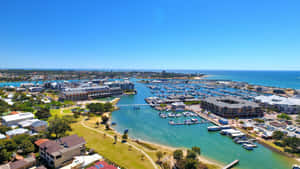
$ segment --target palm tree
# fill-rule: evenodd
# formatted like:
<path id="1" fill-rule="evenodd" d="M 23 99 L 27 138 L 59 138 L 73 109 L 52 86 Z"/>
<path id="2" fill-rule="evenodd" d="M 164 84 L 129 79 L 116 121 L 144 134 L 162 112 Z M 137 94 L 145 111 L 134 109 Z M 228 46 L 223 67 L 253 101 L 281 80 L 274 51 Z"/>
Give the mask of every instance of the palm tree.
<path id="1" fill-rule="evenodd" d="M 114 135 L 114 141 L 115 139 L 114 144 L 118 143 L 117 142 L 117 135 Z"/>
<path id="2" fill-rule="evenodd" d="M 163 153 L 161 151 L 157 151 L 159 152 L 156 152 L 156 156 L 157 156 L 159 162 L 161 161 L 159 160 L 163 157 Z"/>
<path id="3" fill-rule="evenodd" d="M 145 157 L 143 153 L 141 156 L 141 160 L 144 161 Z"/>

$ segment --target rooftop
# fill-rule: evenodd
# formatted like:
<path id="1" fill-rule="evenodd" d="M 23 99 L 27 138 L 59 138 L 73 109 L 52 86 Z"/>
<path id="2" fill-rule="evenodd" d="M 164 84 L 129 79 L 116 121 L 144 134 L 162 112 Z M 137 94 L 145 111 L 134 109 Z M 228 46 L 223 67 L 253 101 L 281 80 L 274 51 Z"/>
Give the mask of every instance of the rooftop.
<path id="1" fill-rule="evenodd" d="M 296 97 L 283 97 L 275 95 L 267 96 L 262 95 L 260 96 L 255 97 L 255 99 L 260 101 L 266 103 L 273 105 L 280 105 L 278 104 L 287 105 L 299 105 L 300 107 L 300 99 Z"/>
<path id="2" fill-rule="evenodd" d="M 205 101 L 213 104 L 220 107 L 235 108 L 251 107 L 259 107 L 259 105 L 257 103 L 242 99 L 241 99 L 237 97 L 230 96 L 226 96 L 224 97 L 209 97 L 204 100 Z"/>
<path id="3" fill-rule="evenodd" d="M 25 119 L 32 118 L 35 116 L 31 113 L 27 112 L 28 113 L 22 113 L 11 115 L 3 116 L 2 119 L 6 122 L 14 121 L 16 120 L 20 120 Z"/>
<path id="4" fill-rule="evenodd" d="M 46 141 L 44 142 L 39 145 L 40 148 L 46 148 L 46 152 L 48 152 L 50 154 L 60 151 L 66 148 L 70 148 L 81 144 L 85 144 L 86 143 L 84 139 L 83 138 L 76 135 L 70 135 L 72 136 L 68 136 L 55 140 Z"/>

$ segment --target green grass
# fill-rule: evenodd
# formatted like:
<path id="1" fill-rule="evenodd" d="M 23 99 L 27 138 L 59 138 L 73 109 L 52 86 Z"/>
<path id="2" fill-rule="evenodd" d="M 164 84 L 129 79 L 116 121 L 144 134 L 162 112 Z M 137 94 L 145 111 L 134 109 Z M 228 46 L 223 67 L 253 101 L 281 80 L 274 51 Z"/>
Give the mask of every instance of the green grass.
<path id="1" fill-rule="evenodd" d="M 114 140 L 108 136 L 104 137 L 104 135 L 95 131 L 85 128 L 79 123 L 75 123 L 71 125 L 73 130 L 72 134 L 76 134 L 80 136 L 84 137 L 87 143 L 87 147 L 94 149 L 98 153 L 111 161 L 112 161 L 119 165 L 128 169 L 152 169 L 153 167 L 151 163 L 149 162 L 147 158 L 141 159 L 141 157 L 142 153 L 137 151 L 133 148 L 129 148 L 128 144 L 124 144 L 119 142 L 117 144 L 113 144 Z M 122 140 L 118 137 L 118 141 Z M 109 134 L 113 135 L 112 134 L 111 131 Z"/>
<path id="2" fill-rule="evenodd" d="M 153 167 L 149 160 L 145 156 L 143 161 L 141 158 L 142 153 L 133 148 L 126 144 L 121 143 L 121 135 L 112 130 L 106 131 L 104 125 L 100 125 L 97 129 L 96 126 L 96 121 L 99 120 L 99 117 L 93 117 L 89 120 L 83 122 L 88 126 L 98 130 L 106 133 L 107 135 L 105 137 L 103 134 L 84 127 L 80 123 L 82 118 L 78 119 L 80 121 L 72 124 L 73 131 L 69 134 L 76 134 L 80 136 L 84 137 L 87 143 L 87 147 L 94 149 L 98 153 L 103 156 L 110 161 L 112 161 L 121 167 L 129 169 L 153 169 Z M 157 161 L 156 152 L 159 151 L 163 152 L 165 155 L 163 156 L 172 156 L 174 150 L 161 147 L 157 145 L 143 142 L 139 144 L 129 139 L 128 142 L 143 150 L 145 152 L 154 160 L 152 161 Z M 118 144 L 113 144 L 114 140 L 108 136 L 107 137 L 108 134 L 114 136 L 116 133 L 118 136 Z M 213 165 L 207 165 L 209 169 L 219 169 L 220 167 Z"/>
<path id="3" fill-rule="evenodd" d="M 72 113 L 71 109 L 64 109 L 63 112 L 63 114 L 68 114 Z"/>

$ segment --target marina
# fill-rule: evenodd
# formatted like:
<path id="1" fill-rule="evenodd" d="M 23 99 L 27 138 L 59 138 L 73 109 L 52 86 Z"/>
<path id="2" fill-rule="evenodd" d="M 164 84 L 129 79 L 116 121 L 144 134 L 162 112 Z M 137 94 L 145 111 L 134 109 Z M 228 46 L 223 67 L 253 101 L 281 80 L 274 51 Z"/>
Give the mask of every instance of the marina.
<path id="1" fill-rule="evenodd" d="M 170 125 L 167 121 L 172 120 L 182 122 L 186 118 L 194 118 L 192 117 L 173 117 L 171 118 L 166 116 L 165 118 L 160 117 L 159 113 L 162 112 L 162 114 L 167 115 L 167 113 L 175 113 L 171 111 L 158 111 L 150 106 L 144 106 L 139 110 L 134 110 L 128 106 L 120 107 L 120 109 L 112 113 L 112 120 L 118 123 L 118 125 L 113 127 L 119 132 L 123 132 L 124 128 L 130 128 L 129 137 L 143 139 L 148 141 L 175 147 L 190 147 L 194 145 L 201 147 L 201 154 L 206 157 L 222 162 L 224 164 L 230 164 L 233 160 L 238 158 L 240 161 L 237 167 L 243 169 L 250 169 L 257 168 L 257 164 L 262 164 L 259 168 L 270 169 L 284 169 L 291 168 L 296 162 L 288 158 L 273 152 L 258 143 L 254 143 L 259 147 L 252 151 L 248 151 L 242 147 L 242 144 L 235 143 L 232 138 L 218 133 L 219 132 L 208 132 L 208 127 L 213 126 L 215 124 L 209 123 L 194 125 Z M 123 96 L 118 104 L 145 104 L 144 98 L 152 96 L 151 90 L 144 85 L 145 84 L 136 83 L 137 90 L 140 91 L 134 96 Z M 201 116 L 208 116 L 204 114 L 198 114 L 197 119 L 204 120 Z M 219 125 L 225 127 L 227 125 Z M 250 141 L 254 140 L 248 139 Z"/>

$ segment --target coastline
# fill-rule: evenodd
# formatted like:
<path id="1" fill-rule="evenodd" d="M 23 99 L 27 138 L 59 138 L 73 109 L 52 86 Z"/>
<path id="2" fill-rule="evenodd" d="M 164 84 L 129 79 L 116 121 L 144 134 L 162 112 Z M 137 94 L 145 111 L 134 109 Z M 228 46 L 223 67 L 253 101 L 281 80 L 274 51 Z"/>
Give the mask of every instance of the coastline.
<path id="1" fill-rule="evenodd" d="M 167 149 L 173 151 L 177 150 L 178 149 L 186 150 L 189 148 L 183 147 L 175 147 L 167 145 L 162 144 L 160 143 L 152 142 L 140 139 L 137 139 L 141 142 L 142 142 L 152 145 L 159 147 L 163 149 Z M 197 157 L 201 160 L 200 161 L 206 164 L 214 165 L 221 168 L 225 166 L 225 165 L 220 162 L 204 156 L 202 155 L 201 155 Z M 134 141 L 136 139 L 129 138 Z M 201 147 L 200 148 L 201 150 Z"/>
<path id="2" fill-rule="evenodd" d="M 177 147 L 166 145 L 159 143 L 145 140 L 138 138 L 136 139 L 129 137 L 129 140 L 137 144 L 139 144 L 135 142 L 138 140 L 139 142 L 148 144 L 161 150 L 167 150 L 171 152 L 172 152 L 178 149 L 181 149 L 185 151 L 189 148 L 183 147 Z M 205 164 L 212 165 L 217 167 L 221 169 L 222 168 L 227 164 L 223 164 L 220 162 L 215 160 L 202 155 L 201 155 L 197 157 L 199 158 L 199 160 Z M 117 135 L 121 136 L 123 135 L 114 128 L 111 128 L 111 130 L 117 134 Z M 147 149 L 147 148 L 143 146 L 143 147 Z M 111 113 L 113 113 L 112 111 Z M 201 150 L 201 147 L 200 148 Z"/>

